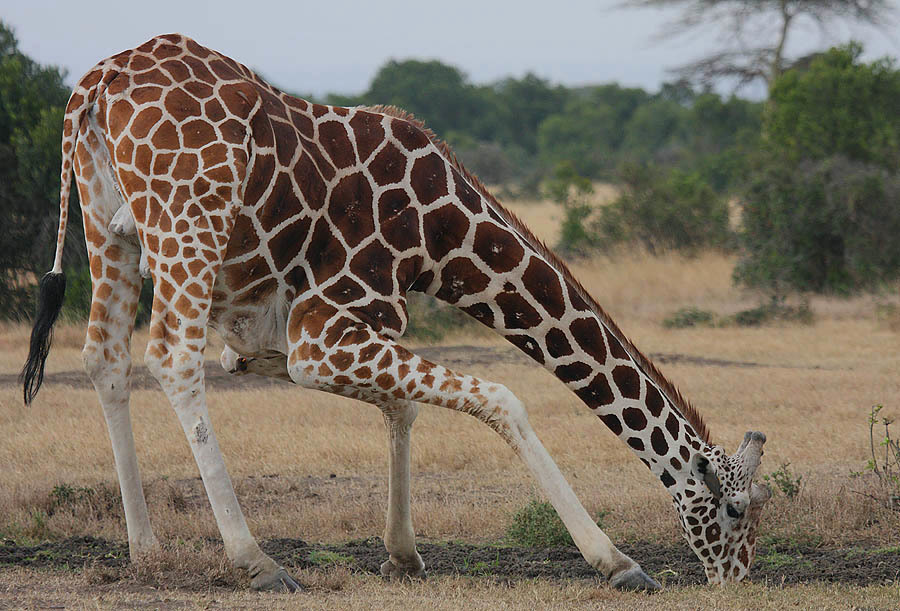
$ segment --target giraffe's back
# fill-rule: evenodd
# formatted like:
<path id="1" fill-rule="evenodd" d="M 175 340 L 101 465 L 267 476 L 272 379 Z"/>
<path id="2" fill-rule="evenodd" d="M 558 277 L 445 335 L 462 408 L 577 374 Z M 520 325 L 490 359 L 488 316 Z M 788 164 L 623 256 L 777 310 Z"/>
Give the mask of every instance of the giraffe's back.
<path id="1" fill-rule="evenodd" d="M 190 259 L 218 247 L 214 233 L 224 221 L 223 206 L 239 204 L 223 263 L 216 278 L 210 321 L 235 348 L 247 354 L 284 349 L 284 327 L 290 302 L 319 299 L 328 307 L 343 311 L 389 336 L 399 336 L 406 327 L 405 294 L 418 278 L 464 239 L 469 224 L 465 215 L 443 205 L 460 192 L 473 210 L 480 207 L 480 197 L 465 183 L 418 124 L 403 117 L 362 108 L 342 108 L 309 103 L 274 89 L 244 66 L 177 34 L 162 36 L 105 60 L 81 80 L 85 92 L 101 78 L 109 85 L 97 104 L 118 181 L 131 202 L 143 242 L 151 246 L 150 267 L 174 281 L 161 280 L 163 292 L 189 282 L 193 272 Z M 185 265 L 167 265 L 163 270 L 151 253 L 159 249 L 183 255 Z M 434 274 L 416 288 L 427 288 Z"/>
<path id="2" fill-rule="evenodd" d="M 324 316 L 345 315 L 389 337 L 399 337 L 407 327 L 406 291 L 421 290 L 459 307 L 491 327 L 519 329 L 534 310 L 521 295 L 529 290 L 513 272 L 531 260 L 547 280 L 561 287 L 560 281 L 502 210 L 453 159 L 452 154 L 415 120 L 392 108 L 346 108 L 314 104 L 276 90 L 244 66 L 181 35 L 165 35 L 108 59 L 85 77 L 84 88 L 99 79 L 110 84 L 98 103 L 117 177 L 128 197 L 144 244 L 149 246 L 148 262 L 159 277 L 154 284 L 173 300 L 182 286 L 191 296 L 191 280 L 223 246 L 226 254 L 215 278 L 210 322 L 235 350 L 247 355 L 287 351 L 286 325 L 291 313 L 317 309 Z M 154 252 L 170 257 L 165 264 L 153 260 Z"/>

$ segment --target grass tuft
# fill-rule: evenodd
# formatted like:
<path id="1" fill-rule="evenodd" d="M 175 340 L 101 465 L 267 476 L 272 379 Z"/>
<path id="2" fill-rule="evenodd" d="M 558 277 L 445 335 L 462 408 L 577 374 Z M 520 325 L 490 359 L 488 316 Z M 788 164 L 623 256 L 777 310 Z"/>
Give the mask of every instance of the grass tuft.
<path id="1" fill-rule="evenodd" d="M 572 537 L 559 517 L 555 509 L 549 502 L 532 499 L 525 507 L 521 508 L 514 513 L 511 524 L 507 527 L 506 536 L 510 542 L 521 546 L 541 548 L 561 546 L 575 546 Z M 597 524 L 602 527 L 602 521 L 608 512 L 603 512 L 597 518 Z"/>

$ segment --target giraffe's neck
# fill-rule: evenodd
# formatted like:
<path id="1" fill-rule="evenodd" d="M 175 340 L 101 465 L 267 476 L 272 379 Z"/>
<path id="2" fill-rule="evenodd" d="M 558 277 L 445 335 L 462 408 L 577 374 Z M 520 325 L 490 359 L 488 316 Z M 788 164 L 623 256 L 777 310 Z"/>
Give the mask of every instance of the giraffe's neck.
<path id="1" fill-rule="evenodd" d="M 490 236 L 475 234 L 473 261 L 494 271 L 493 275 L 483 274 L 472 266 L 451 262 L 435 269 L 427 291 L 459 307 L 484 324 L 494 329 L 565 383 L 651 470 L 672 495 L 690 475 L 690 457 L 705 446 L 708 434 L 698 414 L 683 399 L 677 391 L 631 343 L 570 275 L 562 262 L 557 259 L 495 201 L 483 201 L 497 222 Z M 470 289 L 487 285 L 476 293 Z"/>

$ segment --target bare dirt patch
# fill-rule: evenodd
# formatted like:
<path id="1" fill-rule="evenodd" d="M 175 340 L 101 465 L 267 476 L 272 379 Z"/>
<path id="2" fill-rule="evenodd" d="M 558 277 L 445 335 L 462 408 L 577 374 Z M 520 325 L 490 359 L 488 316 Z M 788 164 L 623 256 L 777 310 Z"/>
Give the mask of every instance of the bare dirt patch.
<path id="1" fill-rule="evenodd" d="M 577 549 L 564 547 L 541 549 L 501 546 L 482 546 L 451 542 L 418 544 L 430 576 L 474 576 L 509 582 L 541 578 L 555 580 L 598 580 L 598 573 L 584 561 Z M 818 582 L 851 584 L 861 586 L 892 584 L 900 580 L 900 548 L 867 551 L 861 547 L 833 548 L 786 544 L 782 545 L 761 545 L 751 578 L 754 582 L 780 585 Z M 126 566 L 128 554 L 127 545 L 91 537 L 76 537 L 32 546 L 21 546 L 10 540 L 0 541 L 0 567 L 18 567 L 81 570 L 85 567 L 112 569 L 104 573 L 111 582 L 122 577 L 115 570 Z M 298 539 L 273 539 L 262 543 L 263 549 L 277 560 L 294 571 L 327 569 L 334 566 L 343 566 L 352 571 L 376 575 L 387 555 L 380 537 L 344 543 L 327 545 L 311 543 Z M 638 542 L 619 546 L 621 550 L 639 561 L 646 570 L 668 585 L 686 586 L 707 583 L 700 564 L 687 546 Z"/>

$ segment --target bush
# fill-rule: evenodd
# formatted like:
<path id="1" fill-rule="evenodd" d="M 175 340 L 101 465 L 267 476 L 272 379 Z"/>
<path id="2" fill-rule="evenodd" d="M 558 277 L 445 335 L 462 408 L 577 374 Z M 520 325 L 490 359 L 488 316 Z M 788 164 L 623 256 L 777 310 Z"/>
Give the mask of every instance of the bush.
<path id="1" fill-rule="evenodd" d="M 763 476 L 764 481 L 773 483 L 780 492 L 790 499 L 795 498 L 801 490 L 802 476 L 793 474 L 790 469 L 790 463 L 786 462 L 780 465 L 780 468 L 768 475 Z"/>
<path id="2" fill-rule="evenodd" d="M 507 538 L 512 542 L 519 545 L 530 547 L 538 547 L 573 546 L 574 543 L 568 531 L 551 504 L 545 501 L 532 500 L 524 508 L 517 510 L 513 516 L 512 522 L 507 529 Z"/>
<path id="3" fill-rule="evenodd" d="M 484 183 L 494 185 L 507 183 L 513 178 L 514 172 L 513 165 L 506 152 L 499 144 L 490 142 L 480 142 L 457 148 L 458 157 L 467 169 Z"/>
<path id="4" fill-rule="evenodd" d="M 593 185 L 588 179 L 580 175 L 572 162 L 562 162 L 557 164 L 551 177 L 544 185 L 544 195 L 564 207 L 564 218 L 561 228 L 560 240 L 556 247 L 559 252 L 569 255 L 583 255 L 596 246 L 596 238 L 589 230 L 587 221 L 594 209 L 586 202 L 586 197 L 593 193 Z"/>
<path id="5" fill-rule="evenodd" d="M 808 302 L 804 301 L 795 306 L 785 304 L 783 299 L 774 295 L 769 302 L 756 307 L 738 312 L 724 322 L 746 327 L 759 326 L 777 321 L 786 322 L 792 322 L 804 324 L 812 324 L 815 316 L 809 306 Z"/>
<path id="6" fill-rule="evenodd" d="M 594 227 L 597 241 L 604 246 L 626 243 L 640 244 L 652 253 L 664 250 L 676 250 L 692 252 L 704 247 L 728 247 L 731 242 L 731 233 L 728 224 L 728 210 L 726 201 L 720 196 L 697 174 L 674 170 L 666 176 L 646 166 L 628 165 L 623 170 L 624 192 L 617 200 L 599 210 L 599 215 Z"/>
<path id="7" fill-rule="evenodd" d="M 893 60 L 883 59 L 867 64 L 859 63 L 863 50 L 857 42 L 833 48 L 814 59 L 807 70 L 790 70 L 778 79 L 773 87 L 765 121 L 767 137 L 773 149 L 784 152 L 793 163 L 805 160 L 819 160 L 838 155 L 860 162 L 895 170 L 900 164 L 900 115 L 897 104 L 900 93 L 900 71 L 895 68 Z"/>
<path id="8" fill-rule="evenodd" d="M 863 49 L 857 43 L 824 52 L 805 70 L 789 70 L 773 86 L 765 120 L 765 143 L 753 165 L 743 204 L 743 255 L 734 277 L 745 285 L 764 288 L 779 296 L 790 290 L 846 293 L 875 288 L 900 278 L 900 176 L 900 113 L 896 112 L 900 89 L 900 73 L 888 59 L 864 65 L 858 62 Z"/>
<path id="9" fill-rule="evenodd" d="M 89 316 L 92 293 L 92 283 L 89 266 L 85 266 L 66 270 L 66 289 L 64 297 L 63 308 L 61 314 L 64 319 L 75 322 L 87 320 Z"/>
<path id="10" fill-rule="evenodd" d="M 549 502 L 533 499 L 523 508 L 516 511 L 506 532 L 507 537 L 511 542 L 522 546 L 543 548 L 561 546 L 575 546 L 571 536 L 555 510 Z M 603 512 L 597 516 L 596 523 L 600 526 L 607 513 Z"/>
<path id="11" fill-rule="evenodd" d="M 663 326 L 667 328 L 684 328 L 698 326 L 709 326 L 714 324 L 714 313 L 694 307 L 682 308 L 663 320 Z"/>
<path id="12" fill-rule="evenodd" d="M 900 278 L 900 175 L 875 166 L 852 161 L 844 157 L 832 157 L 818 162 L 808 161 L 793 167 L 783 159 L 773 159 L 762 163 L 755 171 L 743 204 L 742 256 L 735 270 L 735 279 L 748 286 L 766 289 L 779 296 L 791 290 L 823 292 L 828 291 L 846 294 L 863 289 L 871 289 Z"/>
<path id="13" fill-rule="evenodd" d="M 861 492 L 866 496 L 873 498 L 890 509 L 900 511 L 900 441 L 892 437 L 890 427 L 894 422 L 893 418 L 880 415 L 883 405 L 876 405 L 871 408 L 868 418 L 870 458 L 867 463 L 864 472 L 851 472 L 851 476 L 860 477 L 864 475 L 873 475 L 875 479 L 874 492 Z M 876 425 L 881 425 L 883 429 L 883 437 L 877 437 L 875 430 Z"/>

